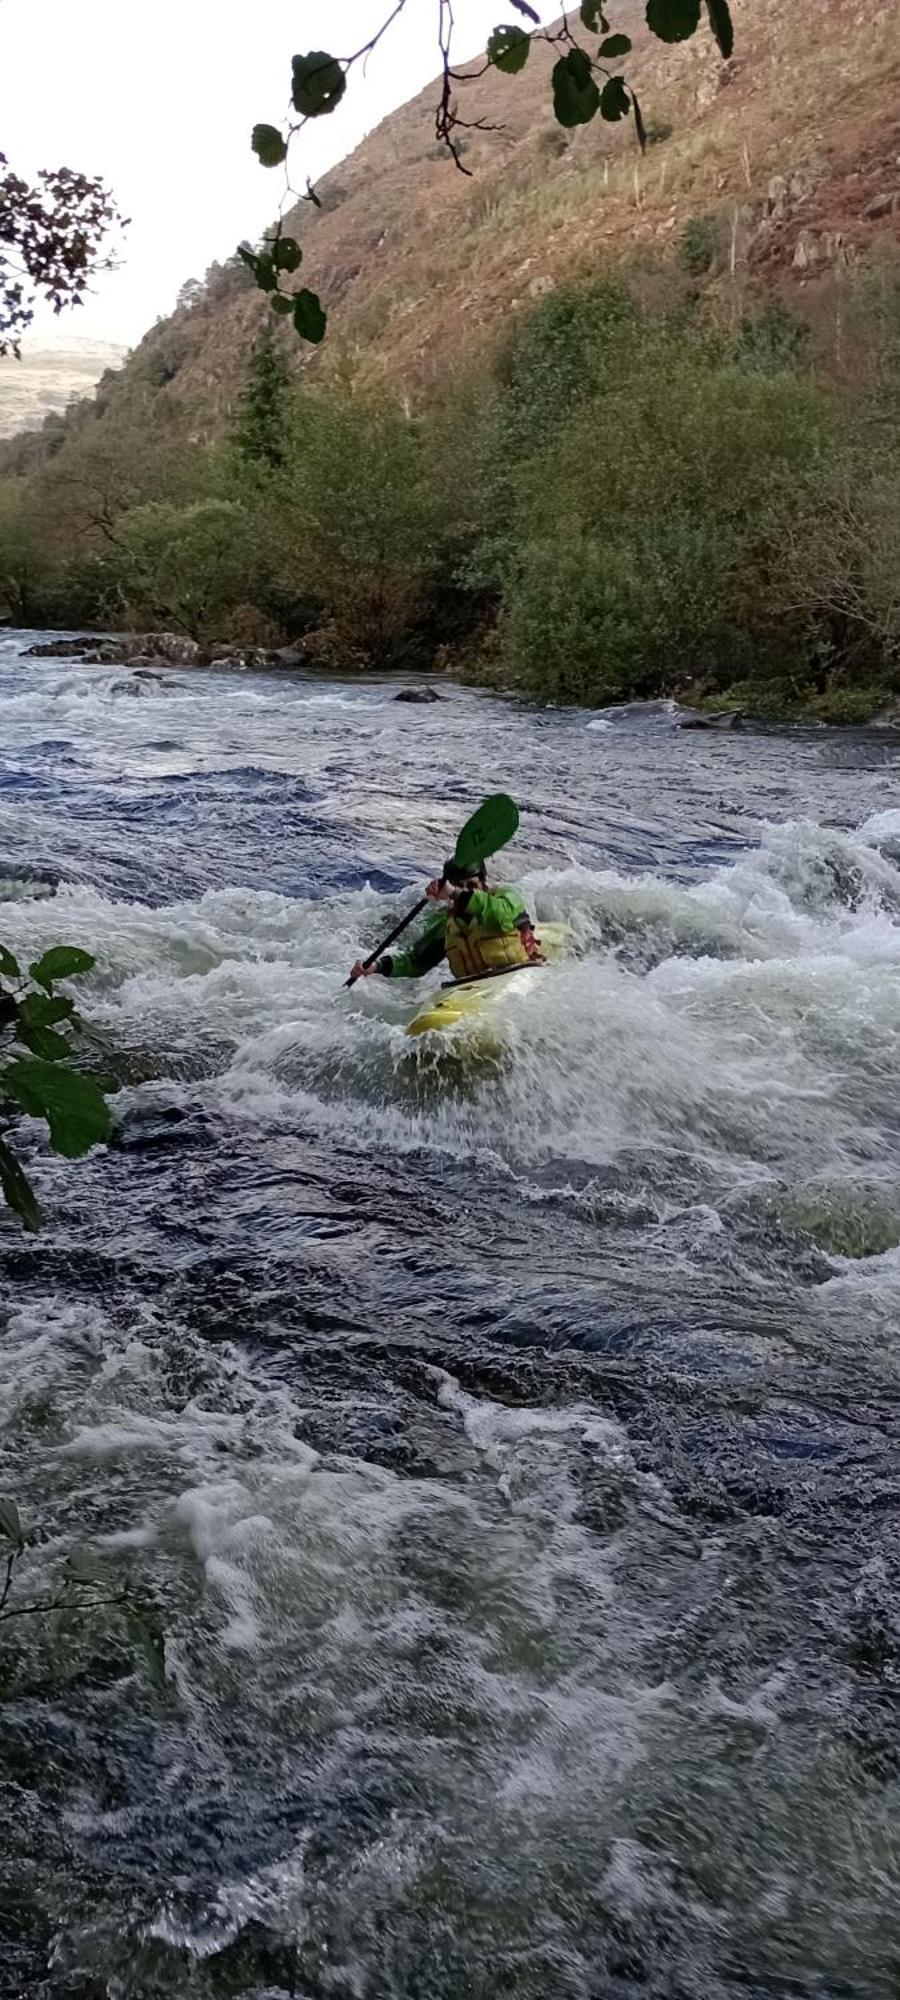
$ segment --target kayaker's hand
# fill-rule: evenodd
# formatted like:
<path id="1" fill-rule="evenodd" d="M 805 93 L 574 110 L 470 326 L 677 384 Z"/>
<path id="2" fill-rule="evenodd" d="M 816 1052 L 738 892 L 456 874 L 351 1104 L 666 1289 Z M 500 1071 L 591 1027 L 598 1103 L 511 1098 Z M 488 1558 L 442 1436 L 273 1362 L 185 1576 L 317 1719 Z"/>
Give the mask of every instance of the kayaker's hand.
<path id="1" fill-rule="evenodd" d="M 428 884 L 426 891 L 426 896 L 429 900 L 438 901 L 450 901 L 455 893 L 451 886 L 439 877 Z"/>
<path id="2" fill-rule="evenodd" d="M 358 961 L 352 968 L 350 976 L 352 980 L 368 977 L 378 972 L 379 968 L 377 962 L 367 963 Z"/>

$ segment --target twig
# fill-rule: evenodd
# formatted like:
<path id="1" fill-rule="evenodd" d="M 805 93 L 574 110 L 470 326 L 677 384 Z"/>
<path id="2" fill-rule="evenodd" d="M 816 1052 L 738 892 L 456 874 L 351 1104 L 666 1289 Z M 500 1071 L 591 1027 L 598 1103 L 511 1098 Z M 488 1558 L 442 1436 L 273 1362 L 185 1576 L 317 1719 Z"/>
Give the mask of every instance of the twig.
<path id="1" fill-rule="evenodd" d="M 1 1614 L 9 1596 L 17 1550 L 12 1549 L 7 1558 L 5 1583 L 0 1597 L 0 1612 Z"/>

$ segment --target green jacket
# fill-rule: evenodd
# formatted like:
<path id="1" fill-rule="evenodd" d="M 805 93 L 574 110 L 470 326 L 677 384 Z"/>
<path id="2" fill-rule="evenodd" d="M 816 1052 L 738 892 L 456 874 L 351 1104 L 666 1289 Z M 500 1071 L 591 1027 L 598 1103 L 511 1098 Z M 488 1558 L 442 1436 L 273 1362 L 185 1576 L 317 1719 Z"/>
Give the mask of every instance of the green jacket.
<path id="1" fill-rule="evenodd" d="M 483 933 L 504 936 L 531 924 L 528 909 L 517 888 L 505 885 L 491 890 L 476 890 L 457 898 L 454 905 L 438 904 L 426 921 L 423 931 L 408 950 L 394 953 L 379 960 L 378 969 L 391 977 L 420 977 L 444 960 L 446 949 L 446 929 L 451 912 L 463 924 L 476 926 Z"/>

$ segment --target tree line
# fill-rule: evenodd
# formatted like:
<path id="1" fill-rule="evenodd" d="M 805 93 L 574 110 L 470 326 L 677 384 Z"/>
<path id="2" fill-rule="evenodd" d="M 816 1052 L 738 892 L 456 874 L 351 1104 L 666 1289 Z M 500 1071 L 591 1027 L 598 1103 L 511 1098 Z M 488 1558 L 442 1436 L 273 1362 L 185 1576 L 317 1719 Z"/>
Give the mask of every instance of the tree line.
<path id="1" fill-rule="evenodd" d="M 441 666 L 543 698 L 592 704 L 677 693 L 766 715 L 857 721 L 890 700 L 900 674 L 900 258 L 890 255 L 848 284 L 841 302 L 841 351 L 786 304 L 771 300 L 725 331 L 714 326 L 692 274 L 697 228 L 684 231 L 680 284 L 652 273 L 551 293 L 517 319 L 488 360 L 465 367 L 415 405 L 341 374 L 298 386 L 276 323 L 259 333 L 225 435 L 207 446 L 190 442 L 184 408 L 158 395 L 150 407 L 107 384 L 100 412 L 87 403 L 60 429 L 58 449 L 0 483 L 0 611 L 10 623 L 178 630 L 205 641 L 297 645 L 310 664 L 343 669 Z"/>

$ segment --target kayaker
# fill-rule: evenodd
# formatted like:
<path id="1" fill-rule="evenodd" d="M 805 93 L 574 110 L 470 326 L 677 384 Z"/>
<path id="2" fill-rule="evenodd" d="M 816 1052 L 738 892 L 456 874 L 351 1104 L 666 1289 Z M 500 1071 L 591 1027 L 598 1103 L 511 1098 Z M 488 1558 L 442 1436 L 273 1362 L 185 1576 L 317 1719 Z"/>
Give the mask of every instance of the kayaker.
<path id="1" fill-rule="evenodd" d="M 539 940 L 535 937 L 532 920 L 518 890 L 509 886 L 488 887 L 484 862 L 464 870 L 451 859 L 445 865 L 442 876 L 429 884 L 426 894 L 436 907 L 419 938 L 406 950 L 386 954 L 370 965 L 358 961 L 351 975 L 354 979 L 374 973 L 393 978 L 418 978 L 446 958 L 456 980 L 495 974 L 517 966 L 544 962 Z"/>

